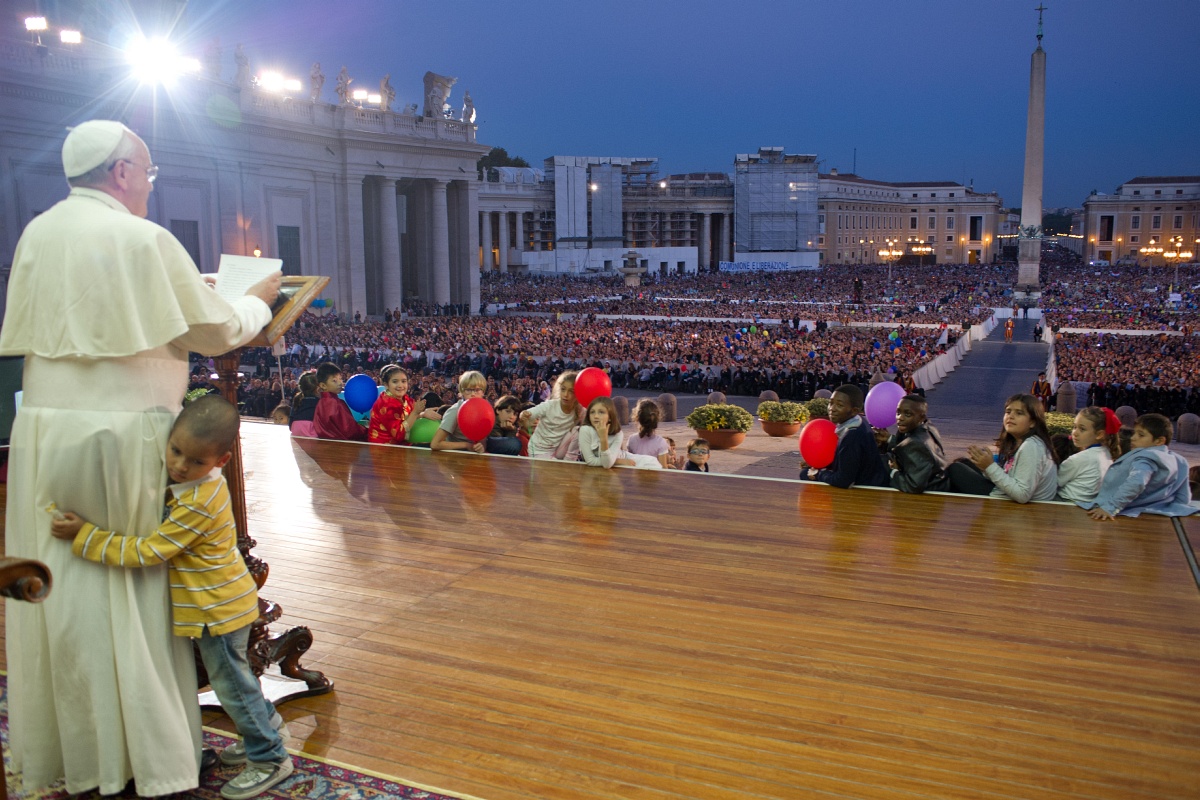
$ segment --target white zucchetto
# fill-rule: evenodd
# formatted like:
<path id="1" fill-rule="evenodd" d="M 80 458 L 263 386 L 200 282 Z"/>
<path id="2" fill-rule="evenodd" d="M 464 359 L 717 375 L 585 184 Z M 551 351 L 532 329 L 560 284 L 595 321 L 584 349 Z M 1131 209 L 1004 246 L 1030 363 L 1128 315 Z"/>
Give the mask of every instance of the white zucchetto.
<path id="1" fill-rule="evenodd" d="M 108 120 L 90 120 L 82 123 L 71 129 L 64 142 L 62 150 L 62 160 L 66 177 L 75 178 L 105 163 L 117 148 L 123 138 L 127 133 L 132 136 L 133 132 L 119 122 Z"/>

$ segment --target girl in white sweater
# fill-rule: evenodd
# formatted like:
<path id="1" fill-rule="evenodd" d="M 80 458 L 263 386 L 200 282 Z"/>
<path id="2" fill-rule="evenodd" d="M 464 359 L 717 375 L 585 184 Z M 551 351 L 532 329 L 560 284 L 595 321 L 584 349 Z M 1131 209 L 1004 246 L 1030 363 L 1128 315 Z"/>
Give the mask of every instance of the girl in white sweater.
<path id="1" fill-rule="evenodd" d="M 655 457 L 629 453 L 621 448 L 621 427 L 615 406 L 610 397 L 597 397 L 589 405 L 587 411 L 587 422 L 580 427 L 579 436 L 580 459 L 589 465 L 607 468 L 615 466 L 632 466 L 648 469 L 661 469 L 661 465 Z"/>
<path id="2" fill-rule="evenodd" d="M 1121 455 L 1116 435 L 1122 425 L 1111 409 L 1090 406 L 1077 413 L 1071 435 L 1071 440 L 1078 451 L 1065 460 L 1058 468 L 1058 488 L 1057 499 L 1072 502 L 1083 502 L 1095 500 L 1104 476 L 1114 459 Z"/>
<path id="3" fill-rule="evenodd" d="M 536 427 L 530 437 L 528 448 L 529 456 L 536 458 L 565 458 L 570 447 L 571 441 L 580 422 L 581 407 L 575 397 L 574 388 L 577 371 L 565 371 L 557 379 L 551 397 L 532 408 L 520 413 L 520 424 L 526 428 L 536 421 Z"/>

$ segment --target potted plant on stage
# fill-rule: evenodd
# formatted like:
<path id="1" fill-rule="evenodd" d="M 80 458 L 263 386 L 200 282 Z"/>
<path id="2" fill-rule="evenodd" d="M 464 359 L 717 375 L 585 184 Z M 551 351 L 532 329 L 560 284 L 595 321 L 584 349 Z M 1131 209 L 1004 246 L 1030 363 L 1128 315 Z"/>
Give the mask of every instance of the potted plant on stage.
<path id="1" fill-rule="evenodd" d="M 757 412 L 763 431 L 768 435 L 774 437 L 788 437 L 797 435 L 804 423 L 808 421 L 809 415 L 807 408 L 802 404 L 793 402 L 765 401 L 758 406 Z"/>
<path id="2" fill-rule="evenodd" d="M 707 404 L 698 407 L 686 417 L 686 424 L 695 431 L 697 437 L 707 439 L 713 449 L 731 449 L 741 444 L 753 423 L 753 416 L 741 407 L 731 404 Z"/>

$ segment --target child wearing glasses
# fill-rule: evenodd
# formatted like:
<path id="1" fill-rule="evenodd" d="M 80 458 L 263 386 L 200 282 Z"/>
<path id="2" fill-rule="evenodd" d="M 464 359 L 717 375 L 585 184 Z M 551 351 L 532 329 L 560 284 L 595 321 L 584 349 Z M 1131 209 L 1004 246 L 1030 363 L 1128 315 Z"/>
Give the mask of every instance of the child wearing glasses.
<path id="1" fill-rule="evenodd" d="M 687 460 L 684 466 L 684 471 L 696 471 L 708 473 L 709 471 L 708 461 L 710 452 L 710 444 L 707 439 L 700 438 L 696 438 L 689 441 L 686 450 L 687 456 Z"/>

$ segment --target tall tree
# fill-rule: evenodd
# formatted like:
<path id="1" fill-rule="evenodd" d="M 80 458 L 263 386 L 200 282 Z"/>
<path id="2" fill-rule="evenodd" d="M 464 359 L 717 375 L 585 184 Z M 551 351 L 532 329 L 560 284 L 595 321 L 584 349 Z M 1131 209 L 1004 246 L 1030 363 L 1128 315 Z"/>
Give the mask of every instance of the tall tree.
<path id="1" fill-rule="evenodd" d="M 477 169 L 484 170 L 496 167 L 529 167 L 530 165 L 526 160 L 519 156 L 511 157 L 505 148 L 501 147 L 494 147 L 477 162 Z"/>

